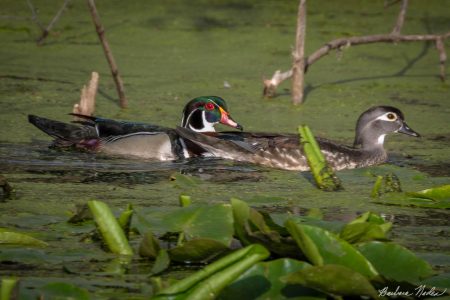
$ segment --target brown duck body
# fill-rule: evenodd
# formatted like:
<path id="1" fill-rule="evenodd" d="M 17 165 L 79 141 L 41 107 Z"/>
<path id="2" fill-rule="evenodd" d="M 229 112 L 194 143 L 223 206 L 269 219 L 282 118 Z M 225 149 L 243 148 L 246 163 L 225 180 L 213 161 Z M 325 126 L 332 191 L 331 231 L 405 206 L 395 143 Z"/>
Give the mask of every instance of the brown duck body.
<path id="1" fill-rule="evenodd" d="M 176 130 L 179 136 L 186 140 L 196 144 L 204 149 L 204 156 L 212 156 L 244 162 L 248 162 L 282 169 L 304 171 L 309 170 L 306 156 L 300 144 L 298 134 L 280 134 L 241 132 L 218 133 L 209 133 L 205 134 L 197 133 L 185 128 L 178 127 Z M 329 165 L 336 170 L 359 168 L 384 163 L 387 159 L 387 154 L 384 148 L 384 139 L 387 134 L 397 132 L 417 137 L 420 136 L 404 123 L 404 117 L 401 111 L 396 108 L 388 106 L 377 106 L 365 111 L 359 118 L 356 125 L 355 143 L 353 147 L 345 146 L 323 138 L 317 138 L 317 142 Z"/>
<path id="2" fill-rule="evenodd" d="M 289 170 L 304 171 L 309 171 L 309 166 L 305 154 L 300 144 L 298 135 L 292 134 L 281 134 L 237 132 L 229 133 L 215 133 L 197 134 L 182 128 L 177 128 L 178 134 L 191 141 L 193 141 L 207 151 L 206 156 L 213 156 L 236 161 L 253 163 L 270 167 Z M 333 169 L 337 170 L 358 168 L 378 164 L 385 162 L 387 158 L 387 154 L 383 147 L 374 148 L 369 151 L 338 144 L 327 139 L 317 137 L 317 141 L 325 158 Z"/>

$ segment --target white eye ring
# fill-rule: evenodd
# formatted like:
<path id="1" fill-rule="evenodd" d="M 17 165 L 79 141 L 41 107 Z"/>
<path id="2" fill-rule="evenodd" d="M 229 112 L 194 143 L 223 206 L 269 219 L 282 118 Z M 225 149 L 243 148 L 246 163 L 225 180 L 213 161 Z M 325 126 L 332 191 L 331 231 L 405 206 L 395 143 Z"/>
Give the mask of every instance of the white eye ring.
<path id="1" fill-rule="evenodd" d="M 380 120 L 393 122 L 397 120 L 398 118 L 397 114 L 396 114 L 392 112 L 387 112 L 389 113 L 386 113 L 378 117 L 377 120 Z"/>

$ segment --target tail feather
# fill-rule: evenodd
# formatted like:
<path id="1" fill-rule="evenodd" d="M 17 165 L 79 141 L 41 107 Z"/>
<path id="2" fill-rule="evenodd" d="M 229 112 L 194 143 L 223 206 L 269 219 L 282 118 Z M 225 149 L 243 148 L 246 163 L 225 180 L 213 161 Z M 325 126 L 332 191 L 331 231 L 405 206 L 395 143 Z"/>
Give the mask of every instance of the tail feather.
<path id="1" fill-rule="evenodd" d="M 47 134 L 55 138 L 56 139 L 60 139 L 68 141 L 75 142 L 88 138 L 96 137 L 96 132 L 94 127 L 86 126 L 81 126 L 62 122 L 48 119 L 41 117 L 33 115 L 28 115 L 29 122 Z"/>

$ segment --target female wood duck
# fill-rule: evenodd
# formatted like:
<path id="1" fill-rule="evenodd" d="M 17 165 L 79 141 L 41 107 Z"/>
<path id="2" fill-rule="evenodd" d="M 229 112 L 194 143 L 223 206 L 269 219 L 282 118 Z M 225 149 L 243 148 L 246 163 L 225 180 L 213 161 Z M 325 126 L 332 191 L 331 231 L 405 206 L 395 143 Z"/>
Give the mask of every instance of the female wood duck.
<path id="1" fill-rule="evenodd" d="M 104 153 L 110 155 L 131 156 L 150 159 L 167 160 L 190 157 L 195 150 L 196 146 L 187 147 L 185 142 L 178 136 L 174 129 L 150 124 L 107 119 L 76 114 L 72 114 L 83 120 L 73 122 L 78 124 L 60 122 L 32 115 L 28 115 L 29 122 L 54 138 L 53 147 L 67 149 L 69 148 Z M 216 96 L 202 96 L 188 102 L 183 111 L 181 126 L 197 132 L 215 132 L 214 126 L 219 123 L 242 130 L 242 126 L 235 122 L 229 114 L 225 100 Z"/>
<path id="2" fill-rule="evenodd" d="M 276 134 L 240 132 L 200 134 L 188 129 L 178 127 L 176 131 L 183 138 L 197 144 L 207 152 L 203 156 L 212 156 L 244 162 L 249 162 L 281 169 L 305 171 L 309 170 L 306 158 L 299 144 L 299 138 L 297 134 Z M 333 169 L 338 170 L 364 167 L 379 164 L 386 161 L 387 155 L 383 146 L 385 137 L 389 133 L 397 132 L 417 137 L 421 136 L 406 125 L 404 115 L 399 109 L 388 106 L 378 106 L 369 109 L 362 114 L 357 121 L 355 141 L 353 147 L 344 146 L 322 138 L 317 138 L 318 143 L 325 158 Z"/>

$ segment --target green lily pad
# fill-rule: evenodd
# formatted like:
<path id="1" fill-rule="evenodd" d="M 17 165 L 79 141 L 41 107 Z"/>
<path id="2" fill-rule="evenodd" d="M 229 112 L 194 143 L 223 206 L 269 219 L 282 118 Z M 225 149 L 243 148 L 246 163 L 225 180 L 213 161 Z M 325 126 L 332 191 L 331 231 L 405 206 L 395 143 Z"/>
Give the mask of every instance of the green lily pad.
<path id="1" fill-rule="evenodd" d="M 168 268 L 169 266 L 171 261 L 169 256 L 166 250 L 164 249 L 160 249 L 157 256 L 156 257 L 154 265 L 152 267 L 151 271 L 151 275 L 156 275 L 162 272 Z"/>
<path id="2" fill-rule="evenodd" d="M 54 282 L 56 283 L 50 283 L 44 286 L 40 290 L 40 298 L 45 299 L 70 299 L 85 300 L 89 300 L 90 298 L 89 292 L 85 289 L 81 288 L 68 283 Z"/>
<path id="3" fill-rule="evenodd" d="M 358 250 L 371 262 L 380 275 L 388 279 L 400 282 L 404 281 L 411 283 L 415 283 L 432 275 L 432 268 L 427 262 L 417 256 L 412 252 L 405 248 L 395 243 L 391 243 L 373 241 L 358 245 Z"/>
<path id="4" fill-rule="evenodd" d="M 378 298 L 377 292 L 366 277 L 359 273 L 351 269 L 341 265 L 328 264 L 328 265 L 310 267 L 298 271 L 281 278 L 282 281 L 292 284 L 299 284 L 303 286 L 316 289 L 332 295 L 351 296 L 369 296 L 375 299 Z"/>
<path id="5" fill-rule="evenodd" d="M 170 257 L 172 261 L 182 262 L 189 263 L 194 263 L 207 262 L 229 250 L 229 248 L 222 243 L 218 241 L 210 239 L 201 238 L 199 239 L 195 239 L 184 242 L 182 245 L 172 248 L 168 252 Z"/>
<path id="6" fill-rule="evenodd" d="M 0 244 L 4 244 L 19 245 L 31 247 L 45 247 L 49 245 L 45 242 L 35 238 L 23 233 L 15 232 L 9 230 L 4 228 L 0 228 Z"/>
<path id="7" fill-rule="evenodd" d="M 345 266 L 366 276 L 370 279 L 375 278 L 378 274 L 377 272 L 370 262 L 354 247 L 334 234 L 321 228 L 307 225 L 299 225 L 289 219 L 286 223 L 286 227 L 293 236 L 301 249 L 310 261 L 315 265 L 330 264 L 336 264 Z"/>
<path id="8" fill-rule="evenodd" d="M 255 244 L 235 251 L 220 259 L 210 264 L 204 268 L 166 288 L 159 292 L 153 299 L 197 299 L 201 300 L 214 299 L 220 293 L 223 288 L 235 280 L 239 276 L 249 268 L 258 262 L 267 258 L 270 254 L 263 246 Z"/>
<path id="9" fill-rule="evenodd" d="M 424 198 L 433 200 L 437 201 L 442 200 L 450 200 L 450 185 L 444 185 L 438 187 L 427 189 L 421 191 L 415 192 L 408 192 L 407 195 L 416 198 Z"/>
<path id="10" fill-rule="evenodd" d="M 370 212 L 365 213 L 349 223 L 340 231 L 339 237 L 351 243 L 356 243 L 373 240 L 387 240 L 386 233 L 392 228 L 392 223 L 386 222 L 378 215 Z"/>
<path id="11" fill-rule="evenodd" d="M 103 239 L 110 250 L 112 252 L 116 254 L 127 255 L 132 255 L 133 251 L 129 244 L 125 234 L 118 221 L 113 214 L 106 203 L 96 200 L 88 201 L 88 206 L 92 213 L 95 221 L 101 234 Z"/>
<path id="12" fill-rule="evenodd" d="M 162 229 L 166 232 L 178 232 L 183 234 L 185 240 L 189 240 L 199 238 L 203 238 L 212 239 L 220 242 L 227 246 L 231 243 L 234 231 L 233 226 L 233 218 L 230 205 L 226 204 L 217 204 L 213 205 L 190 205 L 186 207 L 181 207 L 168 212 L 158 212 L 153 215 L 150 213 L 145 216 L 145 220 L 152 227 Z"/>
<path id="13" fill-rule="evenodd" d="M 246 299 L 289 299 L 301 297 L 308 297 L 312 299 L 325 299 L 326 295 L 320 293 L 312 289 L 295 284 L 288 284 L 280 280 L 280 278 L 294 272 L 311 267 L 308 263 L 292 259 L 284 258 L 266 262 L 259 262 L 246 271 L 233 282 L 224 289 L 217 299 L 223 300 Z M 248 288 L 250 286 L 253 288 Z"/>
<path id="14" fill-rule="evenodd" d="M 152 259 L 156 258 L 161 248 L 159 244 L 158 238 L 157 240 L 152 233 L 152 232 L 148 231 L 144 236 L 144 237 L 141 242 L 139 248 L 139 255 L 143 257 L 148 257 Z"/>
<path id="15" fill-rule="evenodd" d="M 450 184 L 441 186 L 416 192 L 398 193 L 388 193 L 376 200 L 375 203 L 404 206 L 408 206 L 428 208 L 450 209 Z"/>
<path id="16" fill-rule="evenodd" d="M 435 276 L 430 277 L 420 282 L 420 284 L 423 284 L 430 287 L 433 287 L 441 289 L 447 289 L 448 293 L 446 294 L 450 293 L 450 273 L 443 273 Z"/>
<path id="17" fill-rule="evenodd" d="M 234 220 L 234 227 L 236 235 L 243 244 L 246 245 L 256 243 L 264 245 L 267 248 L 273 253 L 282 257 L 287 257 L 302 258 L 301 253 L 292 238 L 283 236 L 282 233 L 287 234 L 286 229 L 278 225 L 271 219 L 270 215 L 261 213 L 254 209 L 249 207 L 245 202 L 235 198 L 231 198 Z"/>

